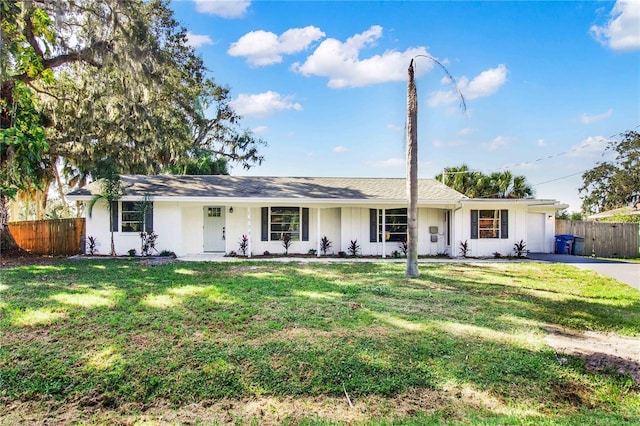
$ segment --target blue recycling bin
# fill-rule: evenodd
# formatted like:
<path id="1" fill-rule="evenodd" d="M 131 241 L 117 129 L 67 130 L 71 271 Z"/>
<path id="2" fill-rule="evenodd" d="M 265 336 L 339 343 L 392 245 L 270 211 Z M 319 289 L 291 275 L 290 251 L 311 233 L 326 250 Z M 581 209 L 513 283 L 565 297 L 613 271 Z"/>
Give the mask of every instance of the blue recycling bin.
<path id="1" fill-rule="evenodd" d="M 572 254 L 573 245 L 575 237 L 573 235 L 565 234 L 555 235 L 556 247 L 556 254 Z"/>

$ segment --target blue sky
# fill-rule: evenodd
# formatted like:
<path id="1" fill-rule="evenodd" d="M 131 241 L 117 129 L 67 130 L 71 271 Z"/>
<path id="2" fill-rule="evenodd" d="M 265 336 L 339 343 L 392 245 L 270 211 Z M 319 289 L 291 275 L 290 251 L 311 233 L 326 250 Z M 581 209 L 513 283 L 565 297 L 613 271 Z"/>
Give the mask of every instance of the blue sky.
<path id="1" fill-rule="evenodd" d="M 596 2 L 463 2 L 353 1 L 349 2 L 173 0 L 171 4 L 177 18 L 189 32 L 189 41 L 203 58 L 217 83 L 230 87 L 233 106 L 243 117 L 243 125 L 267 142 L 264 165 L 246 171 L 238 167 L 231 169 L 234 175 L 394 177 L 405 177 L 406 76 L 410 58 L 428 54 L 443 63 L 456 80 L 467 101 L 467 113 L 461 110 L 444 72 L 425 58 L 416 58 L 416 67 L 419 107 L 419 177 L 433 177 L 445 167 L 463 164 L 486 173 L 508 169 L 526 176 L 536 191 L 536 198 L 553 198 L 569 204 L 572 211 L 580 210 L 580 174 L 607 158 L 604 149 L 607 140 L 625 130 L 640 130 L 640 1 Z"/>

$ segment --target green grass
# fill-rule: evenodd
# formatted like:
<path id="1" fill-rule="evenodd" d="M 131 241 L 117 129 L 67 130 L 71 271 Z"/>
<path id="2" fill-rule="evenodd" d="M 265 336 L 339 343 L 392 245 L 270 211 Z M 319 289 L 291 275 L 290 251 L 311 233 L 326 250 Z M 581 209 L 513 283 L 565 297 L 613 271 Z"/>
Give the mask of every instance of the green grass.
<path id="1" fill-rule="evenodd" d="M 526 263 L 474 264 L 424 264 L 419 279 L 404 279 L 404 265 L 376 263 L 339 264 L 223 263 L 175 263 L 147 268 L 132 260 L 64 261 L 56 265 L 18 267 L 2 271 L 0 298 L 2 343 L 0 357 L 0 417 L 24 415 L 37 422 L 64 411 L 87 424 L 140 419 L 157 411 L 179 413 L 180 408 L 194 403 L 201 411 L 201 421 L 259 424 L 269 417 L 283 424 L 332 424 L 337 421 L 388 424 L 633 424 L 640 421 L 640 388 L 627 376 L 613 372 L 588 372 L 580 358 L 571 357 L 561 365 L 553 349 L 544 343 L 545 328 L 549 323 L 577 330 L 613 332 L 629 336 L 640 336 L 640 291 L 570 266 Z M 273 408 L 249 413 L 238 407 L 253 401 Z M 354 403 L 353 410 L 346 405 L 345 391 Z M 236 417 L 218 417 L 216 408 Z"/>

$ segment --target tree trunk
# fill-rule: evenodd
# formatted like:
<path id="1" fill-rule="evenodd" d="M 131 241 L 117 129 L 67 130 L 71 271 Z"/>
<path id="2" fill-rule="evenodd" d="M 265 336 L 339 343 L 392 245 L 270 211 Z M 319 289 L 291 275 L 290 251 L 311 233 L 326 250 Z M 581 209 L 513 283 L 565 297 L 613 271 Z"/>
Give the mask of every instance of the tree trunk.
<path id="1" fill-rule="evenodd" d="M 418 145 L 417 136 L 417 94 L 414 76 L 413 59 L 412 59 L 408 69 L 407 104 L 407 185 L 408 207 L 407 218 L 408 222 L 407 227 L 407 258 L 406 277 L 415 277 L 419 276 L 417 257 L 418 239 L 417 213 L 418 159 L 417 149 Z"/>
<path id="2" fill-rule="evenodd" d="M 63 217 L 67 218 L 71 217 L 68 204 L 65 196 L 64 191 L 63 185 L 57 165 L 58 161 L 58 157 L 54 157 L 53 162 L 52 160 L 53 165 L 52 166 L 56 182 L 58 193 L 62 203 L 63 213 Z"/>
<path id="3" fill-rule="evenodd" d="M 109 219 L 110 233 L 110 253 L 111 257 L 116 255 L 114 239 L 113 222 L 113 217 L 111 203 L 110 201 L 107 201 L 108 207 L 108 212 L 110 220 Z"/>
<path id="4" fill-rule="evenodd" d="M 9 218 L 8 205 L 8 199 L 4 193 L 0 192 L 0 253 L 4 258 L 8 255 L 24 254 L 23 250 L 19 247 L 9 230 L 8 225 Z"/>

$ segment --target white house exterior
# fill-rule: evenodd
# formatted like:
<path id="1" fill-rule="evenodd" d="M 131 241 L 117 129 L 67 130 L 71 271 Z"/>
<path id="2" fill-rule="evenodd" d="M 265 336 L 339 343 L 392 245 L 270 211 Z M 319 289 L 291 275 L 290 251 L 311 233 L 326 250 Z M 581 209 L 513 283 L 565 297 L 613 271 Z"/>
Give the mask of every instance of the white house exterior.
<path id="1" fill-rule="evenodd" d="M 118 254 L 125 254 L 131 249 L 140 250 L 140 230 L 153 230 L 158 236 L 155 248 L 174 252 L 179 256 L 208 253 L 239 253 L 239 241 L 245 236 L 249 239 L 249 255 L 260 255 L 267 251 L 273 254 L 284 253 L 282 236 L 288 234 L 292 241 L 289 253 L 307 254 L 313 249 L 320 256 L 320 241 L 325 236 L 332 244 L 327 254 L 347 252 L 351 241 L 357 241 L 361 254 L 386 257 L 397 251 L 406 234 L 406 180 L 399 178 L 320 178 L 205 176 L 135 176 L 121 176 L 126 192 L 113 207 L 115 248 Z M 432 179 L 419 180 L 418 225 L 418 253 L 422 256 L 445 254 L 457 257 L 461 241 L 467 241 L 471 256 L 492 256 L 495 252 L 505 255 L 513 254 L 514 244 L 522 240 L 529 251 L 550 253 L 554 251 L 555 211 L 565 207 L 553 200 L 519 199 L 471 199 Z M 109 214 L 106 201 L 98 201 L 86 221 L 86 235 L 98 239 L 100 253 L 108 253 L 111 236 Z M 99 181 L 69 194 L 68 199 L 88 202 L 102 189 Z M 144 199 L 151 207 L 145 216 L 138 212 Z"/>

